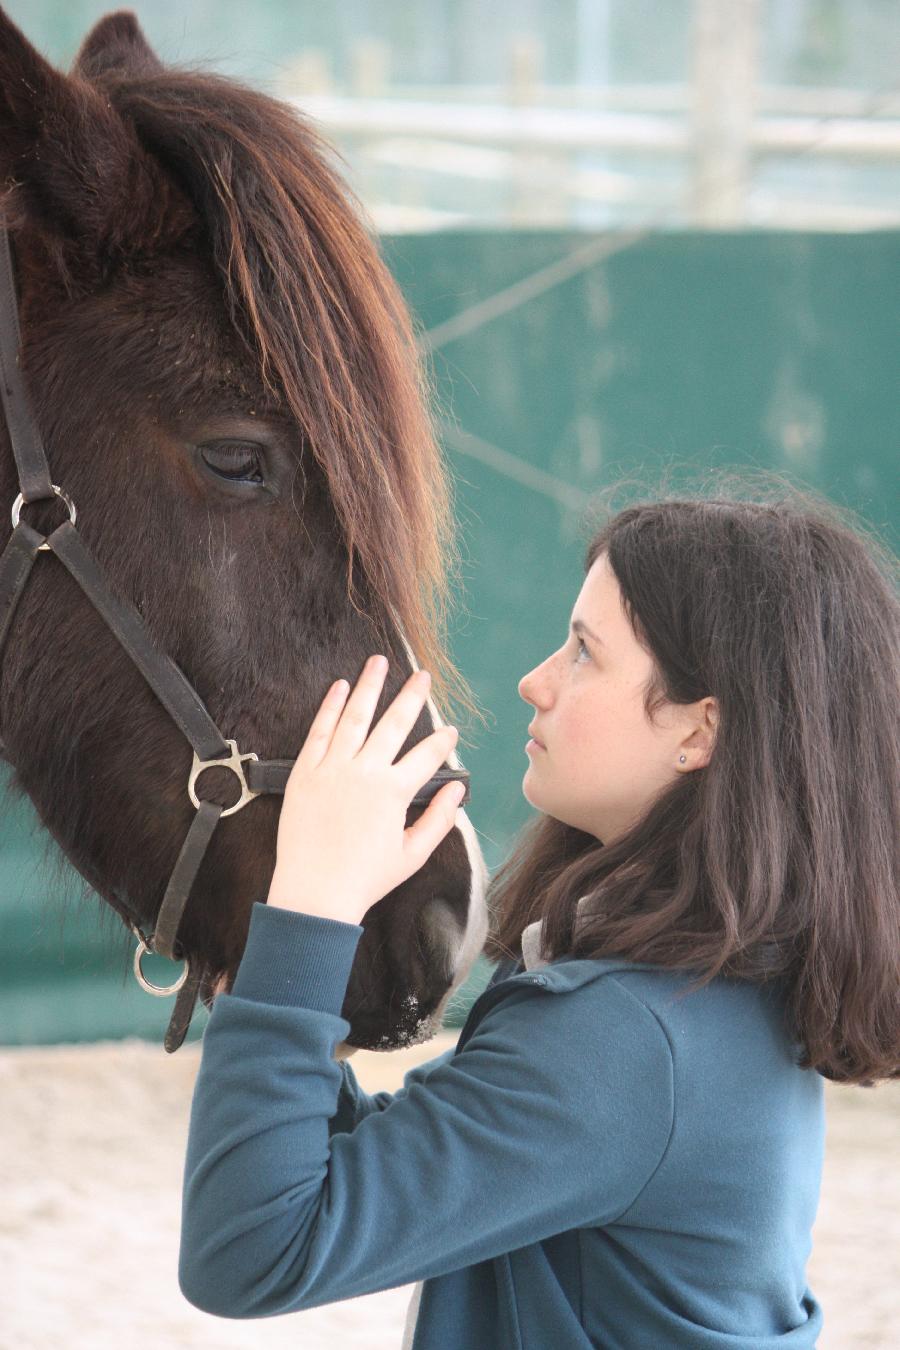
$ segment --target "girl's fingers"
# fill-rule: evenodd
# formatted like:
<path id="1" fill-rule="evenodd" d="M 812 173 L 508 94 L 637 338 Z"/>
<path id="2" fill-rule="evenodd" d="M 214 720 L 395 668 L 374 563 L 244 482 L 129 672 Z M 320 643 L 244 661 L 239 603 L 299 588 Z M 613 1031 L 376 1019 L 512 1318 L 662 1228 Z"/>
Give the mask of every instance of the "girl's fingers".
<path id="1" fill-rule="evenodd" d="M 387 660 L 382 656 L 373 656 L 368 659 L 343 711 L 331 741 L 331 753 L 343 759 L 353 758 L 366 742 L 374 713 L 382 693 L 387 670 Z"/>
<path id="2" fill-rule="evenodd" d="M 343 679 L 334 683 L 325 696 L 314 718 L 297 760 L 310 767 L 316 767 L 328 751 L 346 699 L 349 692 L 349 683 Z"/>
<path id="3" fill-rule="evenodd" d="M 435 796 L 421 817 L 404 831 L 404 852 L 415 870 L 423 866 L 434 850 L 455 824 L 459 807 L 461 784 L 450 783 L 444 786 Z"/>
<path id="4" fill-rule="evenodd" d="M 433 775 L 435 771 L 448 757 L 458 738 L 457 728 L 445 726 L 419 742 L 394 765 L 394 771 L 398 776 L 398 780 L 409 793 L 410 799 Z"/>
<path id="5" fill-rule="evenodd" d="M 372 730 L 365 747 L 365 755 L 371 754 L 392 764 L 409 736 L 420 714 L 430 691 L 431 681 L 429 672 L 417 671 L 411 675 Z"/>
<path id="6" fill-rule="evenodd" d="M 347 761 L 363 751 L 390 764 L 408 738 L 428 695 L 431 681 L 428 672 L 418 671 L 411 676 L 370 733 L 371 720 L 383 690 L 388 665 L 384 658 L 371 657 L 351 693 L 347 680 L 340 680 L 331 686 L 314 718 L 297 761 L 316 768 L 328 754 Z M 442 727 L 420 742 L 394 767 L 401 770 L 404 784 L 411 783 L 410 796 L 432 776 L 434 765 L 442 763 L 458 738 L 456 728 Z"/>

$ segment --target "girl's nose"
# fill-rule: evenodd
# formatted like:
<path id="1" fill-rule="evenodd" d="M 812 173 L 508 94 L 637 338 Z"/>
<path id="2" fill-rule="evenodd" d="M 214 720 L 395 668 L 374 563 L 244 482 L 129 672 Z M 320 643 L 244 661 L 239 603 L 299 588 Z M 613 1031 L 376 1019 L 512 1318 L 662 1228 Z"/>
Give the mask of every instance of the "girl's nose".
<path id="1" fill-rule="evenodd" d="M 548 696 L 547 682 L 545 678 L 548 663 L 544 662 L 521 678 L 518 685 L 518 691 L 521 698 L 526 702 L 536 707 L 547 702 Z"/>

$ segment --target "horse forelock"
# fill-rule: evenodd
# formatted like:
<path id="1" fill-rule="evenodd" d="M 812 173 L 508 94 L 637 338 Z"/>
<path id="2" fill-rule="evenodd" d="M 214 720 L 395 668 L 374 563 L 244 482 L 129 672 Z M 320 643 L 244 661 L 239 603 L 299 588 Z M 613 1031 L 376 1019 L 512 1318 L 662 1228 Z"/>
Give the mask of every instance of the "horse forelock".
<path id="1" fill-rule="evenodd" d="M 446 654 L 445 634 L 451 587 L 459 576 L 451 480 L 436 443 L 428 409 L 428 392 L 405 303 L 363 222 L 361 208 L 328 163 L 329 151 L 309 123 L 287 105 L 213 73 L 164 68 L 147 74 L 103 76 L 99 83 L 146 150 L 194 205 L 208 241 L 230 320 L 257 366 L 265 393 L 295 419 L 324 474 L 347 549 L 347 593 L 354 599 L 353 578 L 359 566 L 383 611 L 382 622 L 400 626 L 420 664 L 433 672 L 435 701 L 450 714 L 450 698 L 477 716 L 467 685 Z"/>

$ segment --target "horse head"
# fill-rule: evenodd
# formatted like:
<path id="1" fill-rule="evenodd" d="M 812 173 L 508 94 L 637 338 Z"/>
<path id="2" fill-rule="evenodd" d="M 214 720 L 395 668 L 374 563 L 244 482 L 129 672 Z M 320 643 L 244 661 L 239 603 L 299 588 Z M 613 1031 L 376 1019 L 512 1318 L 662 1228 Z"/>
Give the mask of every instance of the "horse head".
<path id="1" fill-rule="evenodd" d="M 153 644 L 183 671 L 223 735 L 263 759 L 294 759 L 328 686 L 341 675 L 355 682 L 369 653 L 383 651 L 391 664 L 376 719 L 417 665 L 433 672 L 432 694 L 402 752 L 431 732 L 458 702 L 478 714 L 446 651 L 444 625 L 455 565 L 451 484 L 432 433 L 410 320 L 391 277 L 315 130 L 291 107 L 214 73 L 166 66 L 155 56 L 131 13 L 110 14 L 91 31 L 67 75 L 51 67 L 0 9 L 0 209 L 13 244 L 21 330 L 20 367 L 54 480 L 78 506 L 78 532 L 118 598 L 136 609 Z M 130 926 L 135 915 L 151 930 L 196 809 L 187 794 L 192 748 L 103 618 L 53 552 L 44 552 L 19 597 L 0 668 L 0 724 L 14 789 L 30 797 L 40 821 L 90 888 Z M 485 868 L 474 829 L 463 814 L 423 868 L 367 912 L 343 1008 L 351 1030 L 339 1056 L 358 1048 L 389 1049 L 433 1036 L 448 998 L 465 978 L 486 937 Z M 200 995 L 206 1004 L 233 979 L 246 942 L 252 903 L 265 898 L 274 865 L 279 798 L 262 794 L 219 822 L 192 885 L 178 931 L 179 949 L 206 972 Z M 203 774 L 203 797 L 226 807 L 235 801 L 233 774 L 213 767 Z M 9 437 L 0 429 L 0 491 L 9 504 L 19 491 Z M 47 535 L 60 521 L 60 503 L 40 500 L 27 504 L 28 525 Z"/>

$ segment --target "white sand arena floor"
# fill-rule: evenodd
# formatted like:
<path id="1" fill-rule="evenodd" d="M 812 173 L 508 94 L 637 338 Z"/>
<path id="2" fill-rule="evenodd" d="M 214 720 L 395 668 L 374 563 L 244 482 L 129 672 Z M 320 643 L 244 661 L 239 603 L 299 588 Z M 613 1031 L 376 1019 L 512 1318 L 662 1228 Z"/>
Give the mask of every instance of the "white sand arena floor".
<path id="1" fill-rule="evenodd" d="M 337 1344 L 359 1350 L 398 1350 L 412 1285 L 277 1319 L 243 1322 L 214 1318 L 195 1309 L 181 1296 L 176 1279 L 182 1168 L 192 1088 L 200 1056 L 199 1044 L 184 1046 L 174 1057 L 143 1041 L 0 1050 L 0 1350 L 120 1350 L 125 1343 L 146 1350 L 282 1350 L 332 1350 Z M 825 1176 L 808 1275 L 825 1310 L 826 1328 L 818 1350 L 894 1350 L 900 1318 L 900 1082 L 870 1090 L 827 1087 L 828 1133 Z M 353 1067 L 366 1090 L 396 1089 L 411 1064 L 439 1055 L 456 1037 L 446 1033 L 428 1044 L 388 1055 L 357 1053 Z"/>

